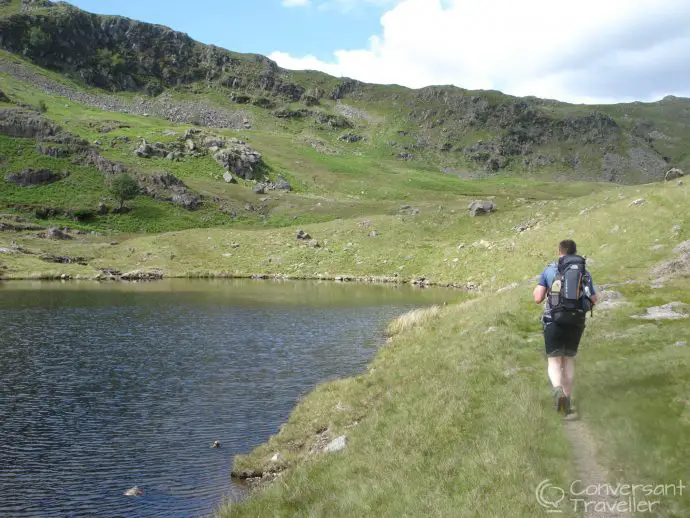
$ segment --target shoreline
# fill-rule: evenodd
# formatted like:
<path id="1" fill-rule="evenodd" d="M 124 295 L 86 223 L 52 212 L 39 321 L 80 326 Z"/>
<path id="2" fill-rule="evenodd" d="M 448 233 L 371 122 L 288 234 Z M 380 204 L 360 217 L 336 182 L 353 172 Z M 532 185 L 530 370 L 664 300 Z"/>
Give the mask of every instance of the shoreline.
<path id="1" fill-rule="evenodd" d="M 425 277 L 419 277 L 408 279 L 384 276 L 321 275 L 311 276 L 306 276 L 283 274 L 263 274 L 259 273 L 249 274 L 237 274 L 209 272 L 183 275 L 167 275 L 155 270 L 148 271 L 139 270 L 118 275 L 108 274 L 100 274 L 92 276 L 73 275 L 62 273 L 37 273 L 36 275 L 11 277 L 5 276 L 0 276 L 0 282 L 45 281 L 80 281 L 124 283 L 141 282 L 153 282 L 172 279 L 218 279 L 269 280 L 277 282 L 282 281 L 323 281 L 341 283 L 371 284 L 409 285 L 423 288 L 432 287 L 456 289 L 471 293 L 478 293 L 482 291 L 480 286 L 469 283 L 465 284 L 449 282 L 432 281 Z"/>

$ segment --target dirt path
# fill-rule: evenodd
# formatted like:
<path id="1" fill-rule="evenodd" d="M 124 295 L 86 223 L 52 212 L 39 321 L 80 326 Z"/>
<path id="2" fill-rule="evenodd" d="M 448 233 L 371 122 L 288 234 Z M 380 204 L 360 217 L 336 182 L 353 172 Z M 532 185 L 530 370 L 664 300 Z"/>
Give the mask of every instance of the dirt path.
<path id="1" fill-rule="evenodd" d="M 615 485 L 616 482 L 597 460 L 596 444 L 589 428 L 586 423 L 574 414 L 575 418 L 569 418 L 564 421 L 564 432 L 570 444 L 574 460 L 575 474 L 577 479 L 583 481 L 578 487 L 583 489 L 592 485 L 605 484 Z M 631 513 L 612 510 L 617 503 L 626 498 L 624 497 L 607 496 L 604 491 L 600 491 L 598 495 L 592 496 L 575 496 L 571 498 L 583 498 L 583 502 L 571 502 L 571 509 L 577 504 L 577 511 L 585 511 L 581 514 L 587 518 L 616 518 L 631 517 Z"/>

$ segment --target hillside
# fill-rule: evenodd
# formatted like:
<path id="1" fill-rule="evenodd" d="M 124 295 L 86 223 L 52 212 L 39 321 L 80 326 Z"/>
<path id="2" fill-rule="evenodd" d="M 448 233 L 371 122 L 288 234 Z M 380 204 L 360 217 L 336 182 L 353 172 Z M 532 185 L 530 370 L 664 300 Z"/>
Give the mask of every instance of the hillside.
<path id="1" fill-rule="evenodd" d="M 371 85 L 314 72 L 293 72 L 282 69 L 264 56 L 238 54 L 194 41 L 186 35 L 167 28 L 118 17 L 93 15 L 63 3 L 53 5 L 43 0 L 8 0 L 0 12 L 0 48 L 21 56 L 35 64 L 64 75 L 82 85 L 119 93 L 118 97 L 146 104 L 147 113 L 180 122 L 301 136 L 303 146 L 312 146 L 323 153 L 363 154 L 414 168 L 422 167 L 470 178 L 507 174 L 554 180 L 593 180 L 634 183 L 659 179 L 671 166 L 686 167 L 688 158 L 686 142 L 690 100 L 670 98 L 652 104 L 637 103 L 606 106 L 579 106 L 533 98 L 517 98 L 490 91 L 469 91 L 454 87 L 438 86 L 415 90 L 394 86 Z M 206 110 L 169 108 L 175 101 L 192 101 L 223 110 L 225 116 L 214 116 Z M 125 111 L 119 103 L 104 102 L 91 95 L 86 104 Z M 46 94 L 66 93 L 43 82 L 33 84 Z M 22 76 L 5 65 L 4 73 Z"/>

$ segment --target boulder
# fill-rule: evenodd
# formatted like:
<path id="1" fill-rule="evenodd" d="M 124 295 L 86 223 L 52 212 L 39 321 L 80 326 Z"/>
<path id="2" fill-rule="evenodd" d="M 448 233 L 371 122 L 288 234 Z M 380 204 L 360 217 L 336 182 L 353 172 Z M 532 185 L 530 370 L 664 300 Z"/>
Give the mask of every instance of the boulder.
<path id="1" fill-rule="evenodd" d="M 495 206 L 493 202 L 486 200 L 476 200 L 471 203 L 468 207 L 471 216 L 473 217 L 479 215 L 489 214 L 495 210 Z"/>
<path id="2" fill-rule="evenodd" d="M 346 447 L 347 440 L 346 436 L 339 436 L 333 440 L 324 447 L 323 451 L 328 453 L 333 452 L 337 452 L 345 449 Z"/>
<path id="3" fill-rule="evenodd" d="M 320 244 L 316 239 L 312 239 L 311 241 L 310 239 L 309 246 L 312 248 L 320 248 L 321 245 Z"/>
<path id="4" fill-rule="evenodd" d="M 633 201 L 628 205 L 638 207 L 643 205 L 647 202 L 646 201 L 644 198 L 640 198 Z"/>
<path id="5" fill-rule="evenodd" d="M 279 177 L 277 182 L 275 183 L 274 188 L 276 190 L 291 191 L 292 189 L 291 185 L 282 177 Z"/>
<path id="6" fill-rule="evenodd" d="M 266 190 L 268 186 L 266 183 L 256 183 L 258 184 L 254 185 L 252 189 L 254 193 L 261 195 L 265 194 Z"/>
<path id="7" fill-rule="evenodd" d="M 245 144 L 235 143 L 230 148 L 222 149 L 214 154 L 214 159 L 228 171 L 246 180 L 250 180 L 255 178 L 255 174 L 262 168 L 263 164 L 262 155 Z"/>
<path id="8" fill-rule="evenodd" d="M 310 235 L 306 232 L 301 229 L 296 231 L 296 238 L 299 240 L 310 240 L 312 239 Z"/>
<path id="9" fill-rule="evenodd" d="M 7 182 L 23 187 L 26 187 L 49 184 L 59 181 L 68 175 L 68 173 L 56 173 L 47 169 L 35 169 L 27 168 L 17 173 L 12 173 L 7 176 Z"/>
<path id="10" fill-rule="evenodd" d="M 226 183 L 230 183 L 235 184 L 237 183 L 237 181 L 234 176 L 230 173 L 226 171 L 223 176 L 223 178 Z"/>
<path id="11" fill-rule="evenodd" d="M 675 180 L 684 176 L 684 172 L 680 169 L 676 168 L 673 168 L 666 172 L 665 177 L 665 181 L 670 181 Z"/>
<path id="12" fill-rule="evenodd" d="M 100 215 L 105 215 L 109 213 L 110 209 L 105 203 L 101 202 L 100 202 L 97 210 Z"/>
<path id="13" fill-rule="evenodd" d="M 72 238 L 57 227 L 52 227 L 46 230 L 46 238 L 50 239 L 59 240 L 68 240 Z"/>

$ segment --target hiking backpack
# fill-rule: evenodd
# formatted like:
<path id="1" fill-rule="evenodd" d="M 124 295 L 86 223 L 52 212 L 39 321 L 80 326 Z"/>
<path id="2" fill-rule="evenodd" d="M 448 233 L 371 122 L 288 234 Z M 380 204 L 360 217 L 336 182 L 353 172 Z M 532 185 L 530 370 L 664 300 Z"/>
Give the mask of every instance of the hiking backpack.
<path id="1" fill-rule="evenodd" d="M 557 267 L 557 273 L 549 293 L 551 312 L 553 322 L 562 326 L 583 326 L 585 322 L 587 309 L 585 301 L 589 299 L 589 295 L 585 293 L 586 284 L 585 279 L 586 273 L 586 259 L 580 256 L 573 255 L 560 258 Z"/>

